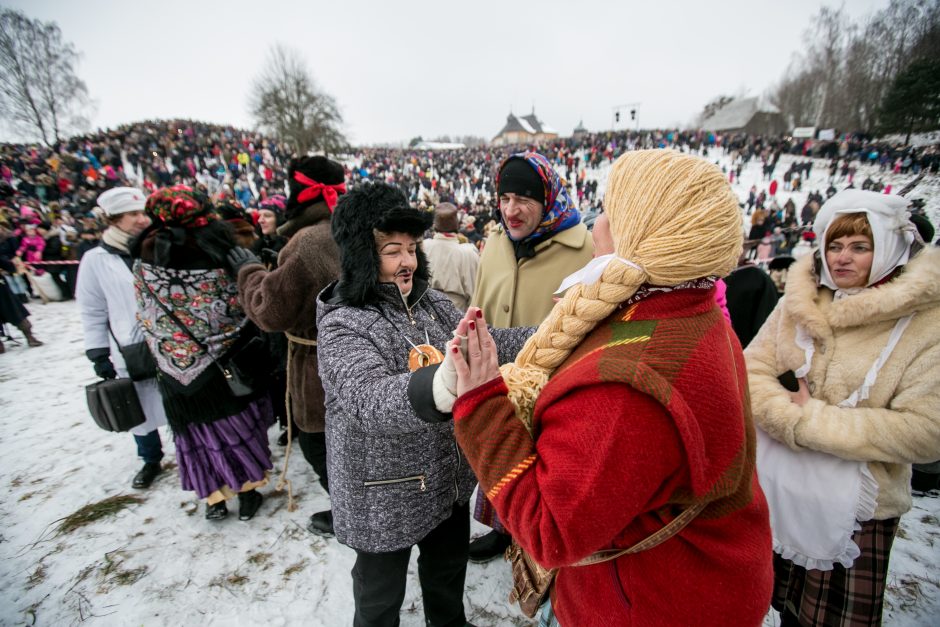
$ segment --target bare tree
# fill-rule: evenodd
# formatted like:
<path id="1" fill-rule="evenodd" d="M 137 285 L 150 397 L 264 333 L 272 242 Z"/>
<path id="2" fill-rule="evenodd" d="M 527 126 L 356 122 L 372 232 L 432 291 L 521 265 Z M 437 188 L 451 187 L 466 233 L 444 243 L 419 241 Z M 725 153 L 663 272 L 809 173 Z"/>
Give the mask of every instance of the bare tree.
<path id="1" fill-rule="evenodd" d="M 817 127 L 835 126 L 839 114 L 841 94 L 839 90 L 844 64 L 844 42 L 847 37 L 848 24 L 846 14 L 842 8 L 836 10 L 823 6 L 814 22 L 815 27 L 809 42 L 810 56 L 821 81 L 821 93 L 815 122 Z"/>
<path id="2" fill-rule="evenodd" d="M 253 83 L 249 104 L 250 111 L 259 127 L 291 145 L 297 154 L 306 154 L 310 152 L 321 152 L 327 155 L 341 151 L 347 143 L 341 129 L 342 117 L 334 99 L 318 88 L 304 59 L 294 50 L 278 44 L 271 48 L 266 64 Z"/>
<path id="3" fill-rule="evenodd" d="M 940 58 L 940 0 L 891 0 L 890 5 L 862 23 L 855 24 L 848 19 L 843 9 L 822 8 L 812 21 L 804 36 L 803 53 L 796 55 L 783 76 L 770 93 L 770 99 L 781 111 L 792 126 L 812 126 L 833 127 L 848 131 L 870 131 L 880 127 L 878 117 L 889 113 L 882 104 L 897 76 L 918 59 Z"/>
<path id="4" fill-rule="evenodd" d="M 789 128 L 804 126 L 814 126 L 820 99 L 819 80 L 819 73 L 817 69 L 810 68 L 805 58 L 800 55 L 795 55 L 783 77 L 771 90 L 768 96 L 769 101 L 780 110 Z"/>
<path id="5" fill-rule="evenodd" d="M 85 114 L 90 104 L 86 84 L 76 76 L 75 69 L 79 56 L 72 44 L 63 41 L 59 27 L 53 22 L 46 23 L 28 18 L 21 12 L 9 9 L 0 9 L 0 111 L 13 131 L 32 139 L 37 138 L 48 145 L 53 145 L 70 132 L 87 129 L 88 120 Z"/>

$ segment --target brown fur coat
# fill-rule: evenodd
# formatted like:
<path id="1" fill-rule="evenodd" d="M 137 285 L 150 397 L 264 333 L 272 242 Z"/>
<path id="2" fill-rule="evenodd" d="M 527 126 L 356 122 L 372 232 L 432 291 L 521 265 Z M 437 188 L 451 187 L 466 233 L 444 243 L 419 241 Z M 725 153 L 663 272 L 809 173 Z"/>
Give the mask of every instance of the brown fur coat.
<path id="1" fill-rule="evenodd" d="M 317 340 L 316 309 L 316 297 L 321 290 L 340 276 L 339 251 L 331 235 L 329 213 L 324 203 L 316 203 L 305 211 L 307 225 L 296 231 L 279 254 L 278 267 L 269 272 L 260 264 L 250 264 L 241 268 L 238 275 L 239 297 L 248 316 L 263 330 L 271 332 L 286 332 L 310 340 Z M 324 392 L 318 371 L 317 348 L 291 342 L 289 346 L 291 365 L 288 382 L 293 418 L 301 430 L 310 433 L 324 432 Z"/>

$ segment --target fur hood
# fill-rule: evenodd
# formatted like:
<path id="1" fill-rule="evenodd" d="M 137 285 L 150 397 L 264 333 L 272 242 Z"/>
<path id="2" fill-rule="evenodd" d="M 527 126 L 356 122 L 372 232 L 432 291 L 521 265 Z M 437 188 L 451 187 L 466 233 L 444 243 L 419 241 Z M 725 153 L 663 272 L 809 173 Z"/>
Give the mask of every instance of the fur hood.
<path id="1" fill-rule="evenodd" d="M 414 236 L 420 240 L 430 225 L 431 214 L 412 208 L 403 192 L 397 187 L 382 183 L 374 183 L 360 186 L 342 196 L 335 209 L 331 224 L 333 238 L 340 249 L 341 265 L 341 279 L 336 289 L 343 302 L 355 307 L 362 307 L 375 302 L 380 298 L 377 290 L 380 262 L 375 246 L 374 230 L 386 232 L 402 232 Z M 430 277 L 426 257 L 419 244 L 417 251 L 417 268 L 414 274 L 416 284 L 422 282 L 427 283 Z"/>
<path id="2" fill-rule="evenodd" d="M 898 319 L 912 313 L 937 307 L 940 303 L 940 248 L 925 248 L 914 257 L 895 278 L 875 287 L 869 288 L 857 295 L 833 301 L 833 291 L 824 287 L 818 287 L 813 255 L 807 255 L 797 261 L 790 269 L 782 306 L 814 337 L 826 339 L 832 336 L 833 329 L 854 327 L 859 325 Z"/>

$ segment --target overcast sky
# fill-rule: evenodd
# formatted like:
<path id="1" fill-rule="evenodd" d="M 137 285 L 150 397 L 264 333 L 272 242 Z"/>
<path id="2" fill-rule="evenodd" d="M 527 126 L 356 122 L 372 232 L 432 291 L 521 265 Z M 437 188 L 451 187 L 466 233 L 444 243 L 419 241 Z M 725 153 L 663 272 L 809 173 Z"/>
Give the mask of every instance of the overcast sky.
<path id="1" fill-rule="evenodd" d="M 492 138 L 502 127 L 510 110 L 527 115 L 534 105 L 538 118 L 567 136 L 581 119 L 590 131 L 611 128 L 613 106 L 639 101 L 640 126 L 650 128 L 685 124 L 712 98 L 722 93 L 759 95 L 780 78 L 822 2 L 818 0 L 653 0 L 503 1 L 429 2 L 360 0 L 353 2 L 303 0 L 207 1 L 2 0 L 3 6 L 20 9 L 31 17 L 55 21 L 83 56 L 78 72 L 98 105 L 92 126 L 105 127 L 151 118 L 187 118 L 252 127 L 247 104 L 252 79 L 261 69 L 270 46 L 279 42 L 295 48 L 305 57 L 319 86 L 338 100 L 347 135 L 354 144 L 407 141 L 414 136 L 474 135 Z M 845 9 L 855 21 L 887 6 L 889 0 L 845 0 Z"/>

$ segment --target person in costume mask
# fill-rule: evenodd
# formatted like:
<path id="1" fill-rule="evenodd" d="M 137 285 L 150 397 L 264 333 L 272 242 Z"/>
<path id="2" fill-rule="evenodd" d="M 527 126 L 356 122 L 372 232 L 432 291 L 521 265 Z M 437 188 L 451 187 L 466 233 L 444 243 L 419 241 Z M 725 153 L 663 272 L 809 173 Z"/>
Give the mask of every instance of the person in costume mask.
<path id="1" fill-rule="evenodd" d="M 412 208 L 401 189 L 382 183 L 358 186 L 340 198 L 332 218 L 332 235 L 340 250 L 341 276 L 317 297 L 319 373 L 325 390 L 327 457 L 336 539 L 357 551 L 352 574 L 356 626 L 398 625 L 410 554 L 416 544 L 420 550 L 419 570 L 426 622 L 430 625 L 465 625 L 463 598 L 469 536 L 468 503 L 476 481 L 454 438 L 450 410 L 456 385 L 452 359 L 443 359 L 442 352 L 462 314 L 444 293 L 428 287 L 429 270 L 420 242 L 429 224 L 429 213 Z M 532 329 L 497 330 L 501 362 L 511 361 Z"/>

